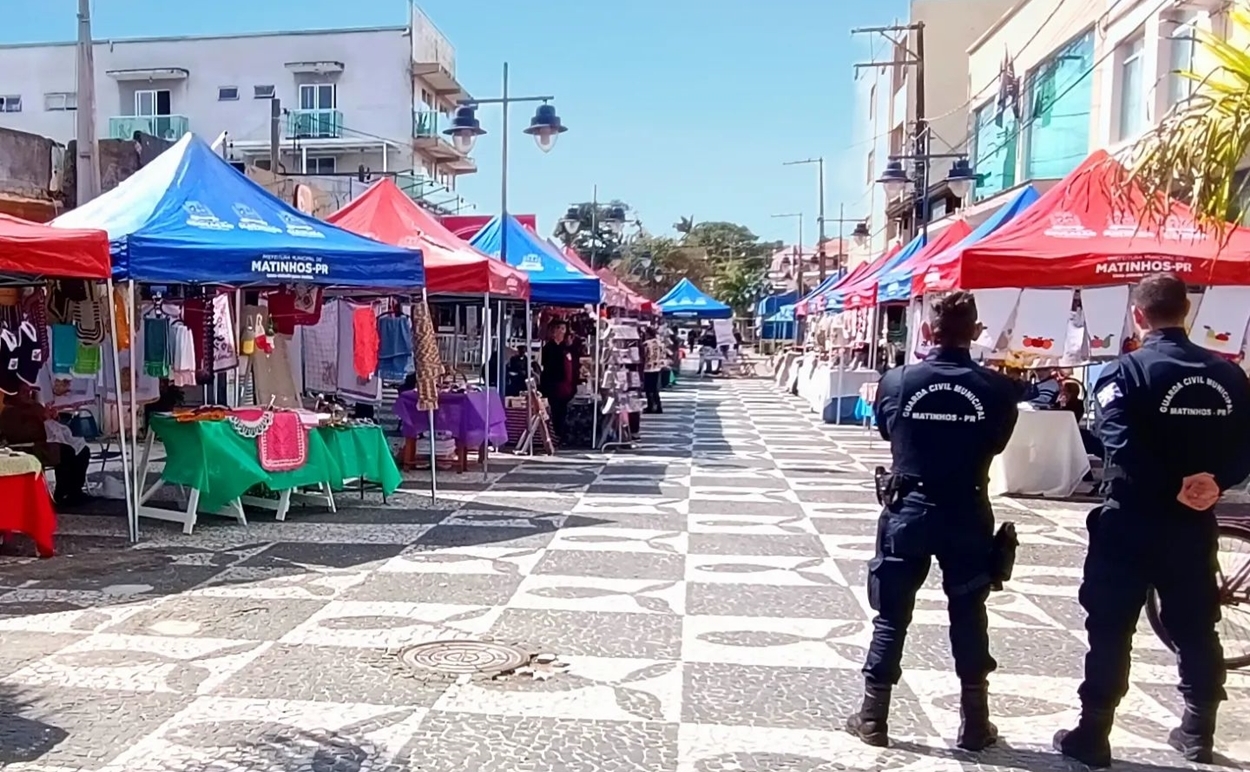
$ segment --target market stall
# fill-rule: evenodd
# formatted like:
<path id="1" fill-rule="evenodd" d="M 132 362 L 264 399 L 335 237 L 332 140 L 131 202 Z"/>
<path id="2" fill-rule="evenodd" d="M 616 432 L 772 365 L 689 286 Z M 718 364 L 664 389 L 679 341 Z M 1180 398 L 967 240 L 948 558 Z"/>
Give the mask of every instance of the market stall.
<path id="1" fill-rule="evenodd" d="M 266 496 L 254 502 L 283 514 L 296 487 L 313 486 L 329 505 L 331 489 L 341 488 L 347 459 L 334 457 L 314 426 L 330 421 L 346 431 L 341 417 L 304 411 L 294 363 L 324 378 L 332 369 L 336 388 L 368 403 L 374 393 L 380 398 L 378 319 L 392 303 L 352 303 L 331 292 L 373 298 L 419 291 L 425 282 L 420 252 L 379 243 L 316 219 L 279 200 L 232 167 L 197 137 L 188 135 L 114 189 L 53 221 L 56 228 L 92 227 L 107 231 L 112 247 L 113 277 L 129 281 L 128 334 L 121 385 L 105 399 L 128 402 L 132 447 L 137 445 L 141 403 L 161 399 L 169 383 L 182 382 L 204 388 L 210 404 L 219 393 L 219 375 L 242 365 L 258 409 L 214 407 L 195 415 L 162 411 L 149 425 L 149 447 L 158 439 L 166 444 L 167 460 L 156 483 L 148 485 L 149 462 L 135 466 L 136 515 L 177 522 L 190 534 L 199 515 L 221 507 L 236 518 L 243 519 L 242 481 Z M 176 511 L 148 504 L 154 493 L 165 483 L 186 486 L 190 492 L 185 509 Z M 179 450 L 208 440 L 215 437 L 236 463 L 220 464 L 201 452 Z M 296 331 L 322 329 L 318 346 L 300 345 Z M 371 472 L 386 489 L 397 479 L 386 464 Z M 172 287 L 185 287 L 181 298 L 170 298 Z M 246 392 L 240 380 L 235 395 Z"/>
<path id="2" fill-rule="evenodd" d="M 53 338 L 47 323 L 48 280 L 81 279 L 104 285 L 105 297 L 112 298 L 108 237 L 103 231 L 86 229 L 58 230 L 0 214 L 0 284 L 5 290 L 4 302 L 0 302 L 0 339 L 0 401 L 15 397 L 23 386 L 36 387 L 54 365 Z M 45 480 L 37 443 L 16 442 L 5 436 L 0 438 L 8 446 L 0 449 L 0 541 L 9 533 L 23 533 L 33 539 L 39 556 L 53 555 L 56 518 Z M 82 358 L 97 361 L 111 359 L 116 373 L 117 351 L 78 339 L 77 332 L 90 326 L 93 337 L 107 329 L 115 334 L 116 317 L 108 309 L 101 314 L 97 304 L 92 314 L 75 315 L 83 325 L 66 324 L 75 363 L 79 349 L 96 353 Z M 40 395 L 40 403 L 53 400 L 51 389 Z M 123 464 L 129 458 L 123 448 Z M 107 316 L 107 323 L 101 323 L 100 316 Z M 88 284 L 83 290 L 93 291 Z"/>

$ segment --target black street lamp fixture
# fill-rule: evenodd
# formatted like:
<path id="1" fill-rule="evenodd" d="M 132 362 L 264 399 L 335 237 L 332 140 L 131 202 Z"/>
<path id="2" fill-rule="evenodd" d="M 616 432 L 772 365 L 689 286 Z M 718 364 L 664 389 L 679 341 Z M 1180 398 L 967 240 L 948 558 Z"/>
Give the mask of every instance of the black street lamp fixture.
<path id="1" fill-rule="evenodd" d="M 486 133 L 476 116 L 476 106 L 470 105 L 465 105 L 457 108 L 450 127 L 442 132 L 451 137 L 453 145 L 458 152 L 467 155 L 471 152 L 478 137 Z"/>
<path id="2" fill-rule="evenodd" d="M 624 229 L 626 224 L 626 215 L 623 207 L 618 206 L 614 206 L 606 212 L 603 223 L 608 230 L 615 236 L 620 236 Z"/>
<path id="3" fill-rule="evenodd" d="M 871 237 L 867 222 L 861 221 L 855 227 L 851 234 L 853 242 L 856 246 L 861 248 L 865 246 Z"/>
<path id="4" fill-rule="evenodd" d="M 532 136 L 540 150 L 547 153 L 553 148 L 559 135 L 569 130 L 562 122 L 553 106 L 545 103 L 539 106 L 529 125 L 523 132 Z"/>
<path id="5" fill-rule="evenodd" d="M 977 177 L 966 156 L 958 154 L 931 154 L 921 158 L 926 162 L 931 159 L 950 158 L 955 159 L 946 177 L 947 184 L 952 194 L 961 199 L 967 198 Z M 891 159 L 877 181 L 882 185 L 888 197 L 896 198 L 902 194 L 906 186 L 912 182 L 903 165 L 903 160 L 913 158 L 909 156 L 899 156 Z"/>
<path id="6" fill-rule="evenodd" d="M 560 224 L 565 233 L 570 236 L 574 236 L 579 232 L 581 224 L 581 214 L 578 207 L 569 207 L 564 216 L 560 221 Z"/>
<path id="7" fill-rule="evenodd" d="M 901 160 L 890 160 L 877 182 L 882 185 L 887 197 L 893 199 L 901 196 L 905 188 L 911 181 L 904 168 Z"/>
<path id="8" fill-rule="evenodd" d="M 952 194 L 962 201 L 968 198 L 977 179 L 977 175 L 966 158 L 961 158 L 954 161 L 947 175 L 947 184 Z"/>

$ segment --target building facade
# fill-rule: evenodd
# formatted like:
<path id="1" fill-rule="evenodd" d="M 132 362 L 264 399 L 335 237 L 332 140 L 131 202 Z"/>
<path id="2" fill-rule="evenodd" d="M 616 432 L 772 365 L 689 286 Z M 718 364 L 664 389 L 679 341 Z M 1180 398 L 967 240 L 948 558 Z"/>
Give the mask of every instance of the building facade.
<path id="1" fill-rule="evenodd" d="M 177 37 L 99 41 L 94 45 L 97 133 L 100 138 L 128 139 L 138 131 L 173 141 L 191 131 L 210 142 L 225 133 L 225 152 L 232 161 L 269 168 L 273 101 L 279 102 L 278 129 L 281 171 L 291 174 L 321 175 L 342 185 L 363 168 L 372 173 L 402 173 L 401 181 L 415 196 L 434 189 L 454 190 L 457 176 L 476 171 L 474 160 L 459 153 L 440 133 L 465 91 L 455 78 L 455 49 L 414 4 L 407 24 L 390 27 L 201 37 Z M 66 142 L 76 137 L 76 44 L 66 43 L 0 46 L 0 125 Z"/>

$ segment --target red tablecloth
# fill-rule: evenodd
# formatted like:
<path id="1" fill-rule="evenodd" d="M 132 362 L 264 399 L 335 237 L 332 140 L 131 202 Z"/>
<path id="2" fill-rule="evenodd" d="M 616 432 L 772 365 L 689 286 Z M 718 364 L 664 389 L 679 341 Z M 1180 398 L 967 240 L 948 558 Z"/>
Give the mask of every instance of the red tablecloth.
<path id="1" fill-rule="evenodd" d="M 25 534 L 33 540 L 41 557 L 51 557 L 54 553 L 54 537 L 56 530 L 56 517 L 45 481 L 40 473 L 9 476 L 0 476 L 0 528 L 0 533 L 13 532 Z"/>

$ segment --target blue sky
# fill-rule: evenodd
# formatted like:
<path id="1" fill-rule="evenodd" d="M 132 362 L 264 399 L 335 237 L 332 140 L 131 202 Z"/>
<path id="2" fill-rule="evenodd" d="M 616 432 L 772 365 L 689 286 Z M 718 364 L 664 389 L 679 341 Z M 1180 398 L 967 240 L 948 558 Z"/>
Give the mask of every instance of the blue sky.
<path id="1" fill-rule="evenodd" d="M 513 94 L 550 94 L 569 130 L 552 153 L 544 156 L 520 130 L 533 112 L 526 104 L 513 107 L 509 207 L 514 212 L 537 212 L 545 229 L 572 202 L 587 200 L 596 183 L 602 198 L 628 201 L 651 231 L 664 234 L 680 216 L 741 222 L 763 237 L 794 241 L 795 220 L 769 218 L 773 213 L 805 212 L 805 234 L 815 234 L 817 198 L 815 167 L 782 167 L 782 162 L 823 155 L 826 159 L 827 215 L 836 216 L 838 204 L 845 201 L 848 216 L 864 214 L 863 145 L 855 145 L 853 63 L 870 56 L 869 41 L 849 36 L 852 26 L 887 24 L 906 13 L 906 0 L 877 0 L 868 4 L 846 0 L 627 0 L 623 2 L 480 0 L 423 0 L 419 4 L 457 47 L 458 77 L 476 97 L 498 96 L 502 61 L 510 62 Z M 93 0 L 97 38 L 404 24 L 407 0 L 220 0 L 172 5 L 166 0 Z M 43 0 L 38 14 L 7 14 L 0 31 L 0 42 L 70 39 L 74 36 L 76 0 Z M 499 108 L 484 108 L 479 116 L 488 132 L 475 151 L 480 173 L 462 179 L 459 190 L 487 214 L 499 209 Z"/>

